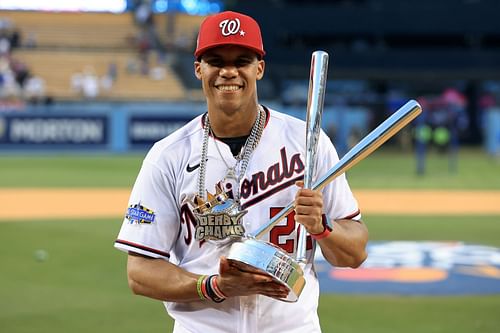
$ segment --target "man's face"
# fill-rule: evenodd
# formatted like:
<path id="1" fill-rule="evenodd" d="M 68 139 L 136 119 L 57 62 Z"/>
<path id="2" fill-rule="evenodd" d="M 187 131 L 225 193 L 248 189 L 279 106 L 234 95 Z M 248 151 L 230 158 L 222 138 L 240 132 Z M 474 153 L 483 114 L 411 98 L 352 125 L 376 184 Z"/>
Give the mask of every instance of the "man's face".
<path id="1" fill-rule="evenodd" d="M 263 76 L 265 64 L 263 60 L 258 60 L 257 55 L 249 49 L 237 46 L 221 46 L 209 50 L 202 55 L 201 61 L 195 61 L 195 74 L 202 82 L 203 89 L 209 105 L 228 111 L 232 110 L 236 111 L 252 104 L 252 102 L 257 101 L 256 81 L 261 79 Z"/>

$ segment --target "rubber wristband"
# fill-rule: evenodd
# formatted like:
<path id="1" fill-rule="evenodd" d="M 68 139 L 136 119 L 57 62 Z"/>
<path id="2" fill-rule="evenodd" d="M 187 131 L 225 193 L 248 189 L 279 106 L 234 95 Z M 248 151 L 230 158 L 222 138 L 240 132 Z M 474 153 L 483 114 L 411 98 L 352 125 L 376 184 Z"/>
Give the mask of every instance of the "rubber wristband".
<path id="1" fill-rule="evenodd" d="M 207 281 L 211 280 L 209 276 L 205 276 L 202 282 L 201 287 L 202 294 L 204 295 L 205 299 L 211 299 L 212 297 L 208 290 L 207 285 Z"/>
<path id="2" fill-rule="evenodd" d="M 207 298 L 209 298 L 214 302 L 219 303 L 224 301 L 225 299 L 225 297 L 221 297 L 217 295 L 216 291 L 213 288 L 213 282 L 215 279 L 216 275 L 213 275 L 204 280 L 204 285 L 207 292 Z"/>
<path id="3" fill-rule="evenodd" d="M 202 287 L 204 280 L 207 276 L 206 275 L 202 275 L 198 278 L 197 283 L 197 289 L 198 295 L 201 300 L 206 300 L 206 298 L 202 290 Z"/>
<path id="4" fill-rule="evenodd" d="M 329 236 L 331 232 L 331 230 L 326 224 L 324 227 L 324 231 L 320 233 L 316 234 L 310 234 L 313 239 L 316 240 L 320 240 L 325 238 Z"/>
<path id="5" fill-rule="evenodd" d="M 217 282 L 217 275 L 214 275 L 212 279 L 212 286 L 214 290 L 218 297 L 226 299 L 228 297 L 224 295 L 224 294 L 220 289 Z"/>

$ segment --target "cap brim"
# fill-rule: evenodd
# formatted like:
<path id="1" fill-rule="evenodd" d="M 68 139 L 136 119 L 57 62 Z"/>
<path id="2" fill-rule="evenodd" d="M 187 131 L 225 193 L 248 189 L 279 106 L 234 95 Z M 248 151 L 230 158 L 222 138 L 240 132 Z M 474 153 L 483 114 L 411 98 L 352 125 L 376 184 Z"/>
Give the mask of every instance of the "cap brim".
<path id="1" fill-rule="evenodd" d="M 197 50 L 194 54 L 196 58 L 200 57 L 201 56 L 207 51 L 214 48 L 222 46 L 231 45 L 239 46 L 251 50 L 256 53 L 262 57 L 266 54 L 264 50 L 256 48 L 247 44 L 243 43 L 234 42 L 230 43 L 224 42 L 220 42 L 222 43 L 214 43 L 208 46 L 206 46 Z"/>

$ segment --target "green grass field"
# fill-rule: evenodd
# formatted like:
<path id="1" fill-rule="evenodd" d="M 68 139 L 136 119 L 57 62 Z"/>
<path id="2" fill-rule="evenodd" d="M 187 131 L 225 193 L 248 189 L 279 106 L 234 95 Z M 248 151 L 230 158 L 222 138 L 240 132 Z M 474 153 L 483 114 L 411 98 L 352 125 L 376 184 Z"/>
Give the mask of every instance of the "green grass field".
<path id="1" fill-rule="evenodd" d="M 0 222 L 0 259 L 2 263 L 0 282 L 0 332 L 11 333 L 155 332 L 171 332 L 172 323 L 160 302 L 132 295 L 127 286 L 125 269 L 126 255 L 113 249 L 112 245 L 121 223 L 119 216 L 115 219 Z M 320 299 L 320 316 L 324 332 L 385 332 L 448 332 L 452 333 L 497 332 L 500 327 L 500 295 L 476 296 L 423 297 L 339 295 L 323 294 Z M 453 174 L 448 173 L 446 160 L 439 156 L 431 156 L 428 175 L 415 177 L 413 156 L 386 152 L 376 153 L 355 167 L 348 175 L 353 188 L 395 188 L 500 189 L 500 163 L 487 158 L 479 152 L 469 151 L 461 155 L 458 172 Z M 142 155 L 121 156 L 64 156 L 44 157 L 0 156 L 0 187 L 94 187 L 98 186 L 131 187 L 141 162 Z M 371 240 L 457 240 L 500 247 L 500 216 L 388 216 L 375 215 L 364 217 L 369 227 Z M 49 256 L 43 261 L 36 253 L 41 249 Z"/>
<path id="2" fill-rule="evenodd" d="M 375 189 L 381 188 L 456 189 L 500 189 L 500 160 L 489 157 L 481 150 L 465 150 L 460 152 L 457 172 L 450 172 L 448 168 L 448 159 L 446 155 L 430 154 L 427 166 L 427 174 L 418 177 L 415 172 L 415 159 L 412 154 L 395 152 L 381 148 L 352 168 L 347 174 L 352 188 Z M 141 164 L 144 154 L 110 156 L 106 155 L 76 156 L 55 155 L 51 156 L 10 156 L 0 155 L 0 187 L 130 187 L 133 183 Z"/>

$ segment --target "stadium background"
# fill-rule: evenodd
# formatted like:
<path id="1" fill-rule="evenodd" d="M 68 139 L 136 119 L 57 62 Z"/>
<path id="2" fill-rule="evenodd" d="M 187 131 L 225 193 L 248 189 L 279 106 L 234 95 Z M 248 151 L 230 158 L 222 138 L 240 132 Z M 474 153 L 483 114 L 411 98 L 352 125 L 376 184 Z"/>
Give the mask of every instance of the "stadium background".
<path id="1" fill-rule="evenodd" d="M 204 110 L 203 96 L 192 72 L 192 52 L 199 23 L 208 12 L 232 9 L 249 13 L 261 22 L 267 55 L 267 73 L 258 90 L 262 103 L 304 118 L 311 51 L 322 49 L 330 53 L 330 70 L 323 125 L 342 154 L 368 132 L 411 97 L 420 100 L 425 112 L 415 123 L 347 174 L 361 202 L 374 242 L 413 241 L 418 245 L 423 241 L 461 242 L 487 246 L 491 257 L 480 257 L 466 266 L 482 278 L 470 282 L 490 286 L 480 293 L 459 285 L 460 290 L 436 297 L 436 289 L 415 295 L 390 286 L 370 294 L 358 285 L 322 293 L 320 309 L 324 332 L 424 332 L 495 332 L 500 325 L 496 312 L 499 307 L 500 185 L 500 61 L 500 24 L 496 18 L 500 3 L 490 0 L 397 1 L 393 0 L 281 1 L 153 1 L 144 3 L 129 1 L 76 1 L 41 5 L 35 1 L 0 1 L 0 200 L 4 203 L 0 218 L 0 257 L 2 261 L 0 292 L 0 328 L 2 332 L 121 332 L 165 330 L 171 323 L 159 303 L 130 295 L 126 285 L 124 256 L 111 248 L 120 224 L 122 208 L 146 150 L 154 142 Z M 377 287 L 378 280 L 372 278 L 366 285 Z M 402 200 L 387 205 L 394 196 Z"/>

